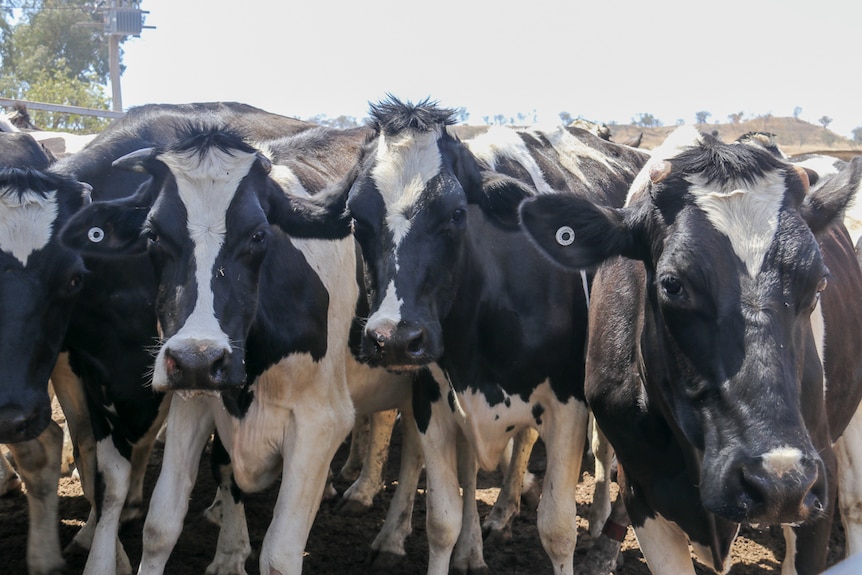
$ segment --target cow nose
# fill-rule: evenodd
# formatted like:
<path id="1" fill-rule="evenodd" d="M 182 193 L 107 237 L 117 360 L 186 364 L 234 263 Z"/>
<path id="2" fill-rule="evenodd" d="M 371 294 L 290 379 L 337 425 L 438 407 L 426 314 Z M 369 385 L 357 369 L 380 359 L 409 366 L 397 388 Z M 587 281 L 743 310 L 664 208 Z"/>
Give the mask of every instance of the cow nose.
<path id="1" fill-rule="evenodd" d="M 426 356 L 426 332 L 421 326 L 413 325 L 406 325 L 393 329 L 369 329 L 367 333 L 374 349 L 374 354 L 388 363 L 412 363 L 420 360 Z"/>
<path id="2" fill-rule="evenodd" d="M 791 523 L 807 519 L 813 513 L 820 513 L 824 508 L 824 503 L 814 489 L 819 476 L 817 459 L 803 455 L 797 450 L 786 450 L 777 457 L 771 452 L 759 458 L 750 465 L 743 466 L 741 480 L 743 492 L 751 503 L 755 515 L 763 514 L 770 519 L 770 523 Z"/>
<path id="3" fill-rule="evenodd" d="M 194 344 L 165 349 L 164 359 L 167 374 L 173 388 L 178 389 L 204 389 L 221 388 L 228 384 L 228 369 L 231 355 L 229 350 L 221 345 L 213 345 L 201 343 Z"/>

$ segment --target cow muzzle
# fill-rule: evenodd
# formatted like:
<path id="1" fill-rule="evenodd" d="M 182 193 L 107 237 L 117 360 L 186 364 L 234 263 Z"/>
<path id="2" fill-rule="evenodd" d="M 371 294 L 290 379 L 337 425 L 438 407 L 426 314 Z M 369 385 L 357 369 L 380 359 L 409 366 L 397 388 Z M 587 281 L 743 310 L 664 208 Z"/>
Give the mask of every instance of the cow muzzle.
<path id="1" fill-rule="evenodd" d="M 436 346 L 427 329 L 420 325 L 413 323 L 402 323 L 395 326 L 385 324 L 374 326 L 366 326 L 365 337 L 367 359 L 374 365 L 380 365 L 395 371 L 414 370 L 437 360 Z"/>
<path id="2" fill-rule="evenodd" d="M 817 517 L 824 512 L 827 501 L 825 478 L 825 468 L 821 459 L 812 453 L 806 453 L 796 448 L 780 447 L 756 457 L 741 457 L 729 466 L 723 478 L 710 487 L 710 481 L 703 481 L 704 507 L 735 522 L 754 524 L 795 524 Z"/>
<path id="3" fill-rule="evenodd" d="M 231 349 L 222 343 L 209 340 L 184 340 L 180 342 L 168 342 L 162 349 L 158 363 L 163 369 L 162 377 L 158 377 L 158 369 L 153 383 L 158 391 L 179 390 L 220 390 L 232 386 L 231 372 L 235 359 Z"/>

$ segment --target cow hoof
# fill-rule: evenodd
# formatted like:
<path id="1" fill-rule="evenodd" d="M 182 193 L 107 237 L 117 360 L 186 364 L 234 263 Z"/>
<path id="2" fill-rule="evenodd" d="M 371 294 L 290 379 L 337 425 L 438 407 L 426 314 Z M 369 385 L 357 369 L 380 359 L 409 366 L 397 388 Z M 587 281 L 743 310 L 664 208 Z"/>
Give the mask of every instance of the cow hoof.
<path id="1" fill-rule="evenodd" d="M 373 507 L 358 501 L 349 499 L 342 499 L 336 509 L 337 513 L 344 516 L 360 516 L 368 513 Z"/>
<path id="2" fill-rule="evenodd" d="M 484 545 L 490 547 L 503 545 L 512 540 L 512 527 L 510 522 L 501 528 L 490 527 L 488 528 L 483 528 L 483 539 Z"/>
<path id="3" fill-rule="evenodd" d="M 613 540 L 606 536 L 602 535 L 594 540 L 589 550 L 581 561 L 576 561 L 574 575 L 606 575 L 618 569 L 622 566 L 621 542 Z"/>
<path id="4" fill-rule="evenodd" d="M 367 562 L 370 572 L 383 574 L 391 572 L 399 567 L 406 559 L 406 555 L 400 555 L 393 552 L 372 550 L 369 554 Z"/>

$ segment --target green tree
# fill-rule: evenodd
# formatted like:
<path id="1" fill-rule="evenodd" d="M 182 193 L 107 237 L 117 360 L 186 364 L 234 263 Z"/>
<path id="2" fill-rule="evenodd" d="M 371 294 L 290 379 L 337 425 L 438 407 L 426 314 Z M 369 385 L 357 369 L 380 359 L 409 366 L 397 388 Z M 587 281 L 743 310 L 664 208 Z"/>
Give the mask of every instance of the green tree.
<path id="1" fill-rule="evenodd" d="M 563 112 L 559 112 L 559 116 L 563 126 L 568 126 L 574 119 L 570 113 L 566 111 L 561 111 Z"/>
<path id="2" fill-rule="evenodd" d="M 857 127 L 852 130 L 853 141 L 857 143 L 862 143 L 862 126 L 858 127 Z"/>
<path id="3" fill-rule="evenodd" d="M 833 120 L 833 119 L 825 115 L 818 119 L 818 121 L 824 128 L 824 129 L 828 128 L 828 126 Z"/>
<path id="4" fill-rule="evenodd" d="M 109 74 L 108 38 L 104 34 L 104 3 L 84 0 L 14 0 L 3 4 L 0 44 L 0 96 L 4 97 L 103 109 L 110 109 L 110 100 L 104 93 Z M 56 113 L 30 111 L 35 123 L 47 129 L 61 129 L 71 131 L 93 131 L 107 124 L 107 120 Z M 20 9 L 21 19 L 12 22 L 10 6 Z"/>
<path id="5" fill-rule="evenodd" d="M 733 124 L 739 124 L 742 120 L 744 116 L 744 112 L 740 111 L 740 112 L 729 114 L 728 117 L 729 121 Z"/>

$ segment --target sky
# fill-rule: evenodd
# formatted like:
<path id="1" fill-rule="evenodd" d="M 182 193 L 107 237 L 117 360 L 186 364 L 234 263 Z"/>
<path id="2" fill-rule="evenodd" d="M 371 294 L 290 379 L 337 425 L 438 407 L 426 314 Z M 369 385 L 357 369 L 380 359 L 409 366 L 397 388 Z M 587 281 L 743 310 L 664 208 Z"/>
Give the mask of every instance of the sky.
<path id="1" fill-rule="evenodd" d="M 694 0 L 440 0 L 421 2 L 406 0 L 270 0 L 210 1 L 143 0 L 140 7 L 148 12 L 141 37 L 129 38 L 122 46 L 125 71 L 121 79 L 123 109 L 148 103 L 239 101 L 279 114 L 307 119 L 315 115 L 367 117 L 370 104 L 391 95 L 414 103 L 427 97 L 449 108 L 464 108 L 469 114 L 468 123 L 480 124 L 497 115 L 532 122 L 560 122 L 560 112 L 595 121 L 625 123 L 648 113 L 666 125 L 695 122 L 697 112 L 709 112 L 708 122 L 727 122 L 729 114 L 792 116 L 817 124 L 824 115 L 832 119 L 829 129 L 848 137 L 862 124 L 862 76 L 860 72 L 862 3 L 845 0 L 729 0 L 707 3 Z"/>

